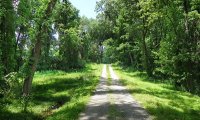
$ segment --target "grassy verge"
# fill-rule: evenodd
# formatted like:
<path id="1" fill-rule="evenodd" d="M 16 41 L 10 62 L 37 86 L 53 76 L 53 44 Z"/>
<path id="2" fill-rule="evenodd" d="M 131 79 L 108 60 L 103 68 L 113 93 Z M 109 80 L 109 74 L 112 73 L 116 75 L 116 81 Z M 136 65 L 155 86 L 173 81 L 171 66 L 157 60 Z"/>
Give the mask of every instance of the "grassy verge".
<path id="1" fill-rule="evenodd" d="M 112 90 L 109 89 L 108 97 L 110 104 L 109 106 L 108 117 L 109 120 L 114 120 L 117 112 L 116 113 L 116 108 L 114 104 L 114 101 L 111 94 L 112 94 Z M 109 65 L 108 64 L 106 68 L 107 70 L 107 84 L 108 86 L 112 85 L 112 80 L 109 69 Z"/>
<path id="2" fill-rule="evenodd" d="M 122 83 L 128 87 L 129 91 L 134 97 L 149 113 L 155 120 L 195 120 L 199 119 L 200 115 L 200 97 L 193 95 L 189 93 L 175 90 L 171 85 L 164 83 L 154 82 L 159 80 L 153 80 L 148 78 L 145 73 L 143 73 L 136 71 L 126 69 L 126 70 L 116 66 L 114 66 L 114 68 L 117 74 L 120 78 Z"/>
<path id="3" fill-rule="evenodd" d="M 37 72 L 34 78 L 31 99 L 28 106 L 29 113 L 22 113 L 23 106 L 19 100 L 15 99 L 6 105 L 4 105 L 4 109 L 0 110 L 0 119 L 19 120 L 47 119 L 50 120 L 67 120 L 65 119 L 73 120 L 77 119 L 79 114 L 84 108 L 90 96 L 98 83 L 99 78 L 101 73 L 102 65 L 94 64 L 88 64 L 87 67 L 81 70 L 74 70 L 69 72 L 57 71 L 53 71 Z"/>
<path id="4" fill-rule="evenodd" d="M 114 120 L 118 119 L 118 117 L 122 114 L 120 113 L 119 113 L 116 107 L 114 99 L 112 94 L 113 92 L 113 91 L 109 89 L 109 93 L 108 96 L 110 104 L 109 106 L 108 117 L 109 120 Z M 108 86 L 112 85 L 112 80 L 111 75 L 109 69 L 109 65 L 107 65 L 107 84 Z"/>
<path id="5" fill-rule="evenodd" d="M 110 65 L 106 65 L 107 73 L 107 84 L 108 86 L 112 85 L 112 80 L 110 75 L 109 66 Z"/>

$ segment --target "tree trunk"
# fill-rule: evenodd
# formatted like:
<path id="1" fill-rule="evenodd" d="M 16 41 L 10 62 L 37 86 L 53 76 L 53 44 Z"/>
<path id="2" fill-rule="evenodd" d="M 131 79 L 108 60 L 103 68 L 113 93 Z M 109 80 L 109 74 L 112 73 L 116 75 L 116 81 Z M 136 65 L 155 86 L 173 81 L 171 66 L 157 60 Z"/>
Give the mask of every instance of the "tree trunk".
<path id="1" fill-rule="evenodd" d="M 132 58 L 131 52 L 129 52 L 129 56 L 131 64 L 132 67 L 134 63 L 133 62 L 133 56 Z"/>
<path id="2" fill-rule="evenodd" d="M 40 56 L 41 50 L 41 40 L 39 36 L 41 36 L 40 32 L 37 37 L 36 43 L 34 47 L 31 52 L 31 58 L 30 56 L 28 63 L 29 61 L 28 65 L 30 66 L 28 66 L 30 71 L 28 72 L 30 72 L 26 77 L 24 81 L 23 90 L 23 96 L 27 96 L 29 93 L 32 85 L 32 81 L 36 68 L 36 66 L 38 62 Z"/>
<path id="3" fill-rule="evenodd" d="M 143 60 L 144 66 L 144 67 L 148 75 L 148 76 L 152 76 L 152 72 L 150 60 L 147 48 L 146 42 L 145 41 L 147 32 L 147 28 L 145 26 L 145 18 L 143 18 L 143 23 L 142 38 L 142 48 L 143 56 L 144 62 Z"/>
<path id="4" fill-rule="evenodd" d="M 185 83 L 187 84 L 185 86 L 189 92 L 194 92 L 195 88 L 195 77 L 194 79 L 193 74 L 192 72 L 194 67 L 192 66 L 194 65 L 191 59 L 192 59 L 192 53 L 191 55 L 192 49 L 195 45 L 193 41 L 195 40 L 193 39 L 192 38 L 192 34 L 194 34 L 193 32 L 191 35 L 191 24 L 189 22 L 188 14 L 190 10 L 190 5 L 189 0 L 185 0 L 183 1 L 183 5 L 185 16 L 185 26 L 184 24 L 185 30 L 185 43 L 187 50 L 188 53 L 190 53 L 190 57 L 188 61 L 185 64 L 186 68 L 187 68 L 186 72 L 190 74 L 186 77 Z"/>
<path id="5" fill-rule="evenodd" d="M 54 8 L 57 1 L 58 0 L 51 0 L 48 4 L 47 8 L 44 15 L 40 20 L 39 25 L 39 29 L 36 36 L 36 41 L 35 45 L 32 50 L 31 53 L 31 55 L 28 62 L 28 67 L 29 73 L 25 78 L 23 88 L 23 96 L 28 96 L 30 92 L 32 84 L 33 77 L 36 70 L 36 67 L 40 56 L 42 43 L 41 39 L 42 35 L 45 30 L 45 24 L 42 23 L 45 21 L 47 21 L 47 18 L 48 20 Z"/>
<path id="6" fill-rule="evenodd" d="M 43 65 L 42 69 L 47 70 L 48 70 L 50 66 L 50 62 L 49 58 L 50 60 L 49 56 L 51 41 L 52 37 L 51 39 L 51 33 L 50 26 L 48 26 L 47 28 L 46 26 L 45 34 L 47 34 L 47 36 L 45 36 L 44 40 L 45 38 L 45 42 L 43 43 L 44 45 L 44 53 L 43 58 L 41 62 L 43 62 L 41 63 L 46 65 Z"/>

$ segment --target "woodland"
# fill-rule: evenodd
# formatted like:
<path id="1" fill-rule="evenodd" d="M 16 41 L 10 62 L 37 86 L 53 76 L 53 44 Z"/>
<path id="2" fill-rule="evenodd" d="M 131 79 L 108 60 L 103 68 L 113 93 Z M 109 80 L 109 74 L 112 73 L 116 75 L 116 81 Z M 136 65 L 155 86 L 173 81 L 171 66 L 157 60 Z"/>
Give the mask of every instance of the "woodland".
<path id="1" fill-rule="evenodd" d="M 0 0 L 0 108 L 0 118 L 9 119 L 21 119 L 22 117 L 26 119 L 59 119 L 59 113 L 64 113 L 64 108 L 56 113 L 48 109 L 53 103 L 57 102 L 54 107 L 59 107 L 68 102 L 71 107 L 67 107 L 66 117 L 70 120 L 77 119 L 76 114 L 80 112 L 84 107 L 85 103 L 97 84 L 102 66 L 100 64 L 114 64 L 116 69 L 121 75 L 120 68 L 128 70 L 127 75 L 132 72 L 136 71 L 140 73 L 140 77 L 145 77 L 148 82 L 159 85 L 160 83 L 170 85 L 174 91 L 178 91 L 183 92 L 195 97 L 196 102 L 199 101 L 200 89 L 200 0 L 101 0 L 96 3 L 96 11 L 98 14 L 95 19 L 79 16 L 79 10 L 72 5 L 69 0 Z M 197 102 L 198 106 L 188 112 L 188 117 L 191 112 L 190 120 L 194 119 L 200 115 L 200 104 Z M 170 119 L 178 119 L 176 114 L 181 115 L 177 113 Z M 176 99 L 176 94 L 172 94 L 174 99 Z M 58 90 L 58 94 L 53 94 Z M 151 114 L 155 115 L 151 110 Z M 91 81 L 86 80 L 91 78 Z M 179 103 L 183 102 L 180 99 Z M 68 87 L 67 89 L 63 85 Z"/>

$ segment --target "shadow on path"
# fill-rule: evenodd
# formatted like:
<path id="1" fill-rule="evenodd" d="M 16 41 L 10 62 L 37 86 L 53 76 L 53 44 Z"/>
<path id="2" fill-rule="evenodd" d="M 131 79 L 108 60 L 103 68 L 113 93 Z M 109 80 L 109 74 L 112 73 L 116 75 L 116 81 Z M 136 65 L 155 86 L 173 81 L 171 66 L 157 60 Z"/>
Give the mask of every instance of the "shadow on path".
<path id="1" fill-rule="evenodd" d="M 94 94 L 86 107 L 86 109 L 80 116 L 80 120 L 128 120 L 145 120 L 150 119 L 148 114 L 132 97 L 127 91 L 125 87 L 120 84 L 118 79 L 111 67 L 110 65 L 109 67 L 109 71 L 112 79 L 112 83 L 109 87 L 107 84 L 107 74 L 106 65 L 104 65 L 102 76 L 100 79 L 100 82 Z M 110 114 L 114 114 L 114 116 L 110 116 Z M 109 109 L 111 109 L 116 109 L 113 111 Z M 109 113 L 111 112 L 116 112 L 114 113 Z"/>

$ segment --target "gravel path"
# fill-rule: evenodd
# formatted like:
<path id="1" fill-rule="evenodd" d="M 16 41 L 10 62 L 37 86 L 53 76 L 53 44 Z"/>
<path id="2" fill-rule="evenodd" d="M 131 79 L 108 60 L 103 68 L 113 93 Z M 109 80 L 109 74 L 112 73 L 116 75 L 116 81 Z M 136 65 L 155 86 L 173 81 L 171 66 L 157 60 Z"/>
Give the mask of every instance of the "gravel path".
<path id="1" fill-rule="evenodd" d="M 104 65 L 101 78 L 100 77 L 100 82 L 96 89 L 95 93 L 91 98 L 89 102 L 86 107 L 86 109 L 80 116 L 80 120 L 150 120 L 150 118 L 148 114 L 133 98 L 127 91 L 125 87 L 120 84 L 119 79 L 114 72 L 111 66 L 109 66 L 110 77 L 112 78 L 112 84 L 108 86 L 107 83 L 107 74 L 106 65 Z"/>
<path id="2" fill-rule="evenodd" d="M 98 85 L 94 95 L 91 98 L 87 106 L 86 107 L 86 111 L 80 115 L 80 120 L 107 120 L 107 116 L 109 104 L 108 97 L 108 88 L 106 80 L 107 82 L 107 74 L 106 65 L 104 65 L 102 74 L 101 76 L 99 85 Z"/>
<path id="3" fill-rule="evenodd" d="M 120 84 L 119 79 L 114 72 L 111 66 L 109 66 L 110 75 L 112 79 L 112 84 L 109 88 L 111 91 L 111 97 L 115 108 L 116 114 L 112 119 L 117 120 L 150 120 L 150 118 L 147 112 L 135 101 L 131 95 L 131 94 L 128 93 L 126 88 Z"/>

